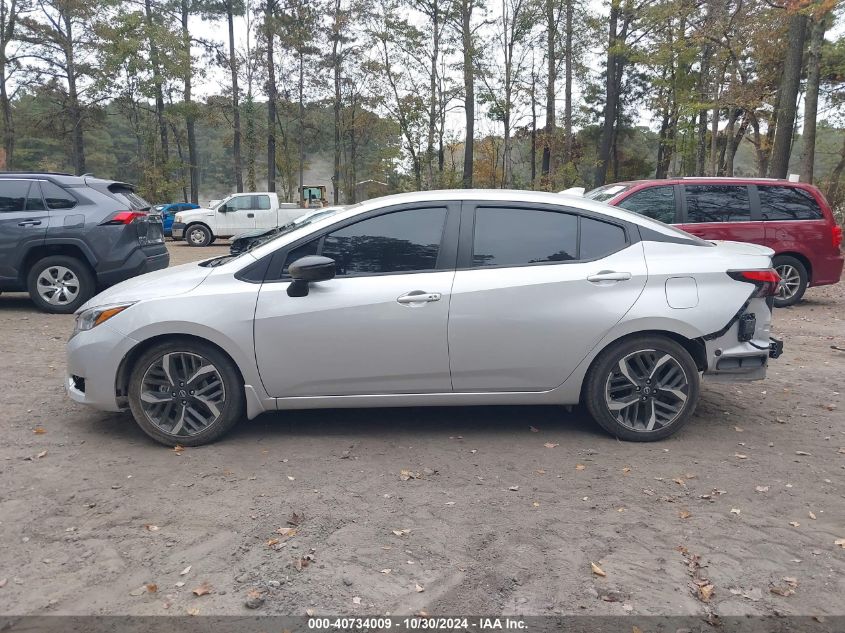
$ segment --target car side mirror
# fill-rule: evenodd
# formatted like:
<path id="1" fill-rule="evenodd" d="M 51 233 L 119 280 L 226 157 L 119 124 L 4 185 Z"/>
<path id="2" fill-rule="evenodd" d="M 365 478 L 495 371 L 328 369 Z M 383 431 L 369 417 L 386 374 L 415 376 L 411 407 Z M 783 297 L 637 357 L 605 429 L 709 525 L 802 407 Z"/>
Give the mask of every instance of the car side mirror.
<path id="1" fill-rule="evenodd" d="M 233 209 L 229 205 L 225 204 L 219 208 L 219 212 L 222 213 L 227 213 L 231 211 Z"/>
<path id="2" fill-rule="evenodd" d="M 293 280 L 287 290 L 288 296 L 293 297 L 307 296 L 309 291 L 309 283 L 329 280 L 335 277 L 336 271 L 335 261 L 326 257 L 310 255 L 298 259 L 289 265 L 288 272 Z"/>

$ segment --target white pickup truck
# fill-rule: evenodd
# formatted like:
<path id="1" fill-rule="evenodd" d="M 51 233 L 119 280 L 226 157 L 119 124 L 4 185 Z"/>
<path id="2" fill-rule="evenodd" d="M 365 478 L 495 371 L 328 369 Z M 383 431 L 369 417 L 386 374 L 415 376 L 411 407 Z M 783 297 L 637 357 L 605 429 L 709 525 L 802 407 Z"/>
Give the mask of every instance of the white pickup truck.
<path id="1" fill-rule="evenodd" d="M 276 193 L 270 192 L 248 192 L 233 194 L 217 202 L 212 207 L 182 211 L 176 214 L 172 229 L 174 239 L 185 239 L 189 245 L 197 247 L 208 246 L 218 237 L 225 238 L 256 229 L 268 229 L 285 225 L 308 211 L 297 204 L 280 202 Z"/>

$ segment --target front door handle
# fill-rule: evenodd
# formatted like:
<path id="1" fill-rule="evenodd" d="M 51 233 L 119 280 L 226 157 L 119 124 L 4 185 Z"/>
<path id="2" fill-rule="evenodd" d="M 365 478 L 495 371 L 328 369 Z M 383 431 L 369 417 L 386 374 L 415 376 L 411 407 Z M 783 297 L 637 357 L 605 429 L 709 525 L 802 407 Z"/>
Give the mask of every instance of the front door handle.
<path id="1" fill-rule="evenodd" d="M 42 224 L 41 220 L 27 220 L 18 223 L 18 226 L 22 227 L 33 226 L 38 226 Z"/>
<path id="2" fill-rule="evenodd" d="M 254 218 L 254 213 L 248 213 L 247 216 L 249 218 Z"/>
<path id="3" fill-rule="evenodd" d="M 593 283 L 610 281 L 608 282 L 616 282 L 629 280 L 632 278 L 632 274 L 628 272 L 623 272 L 609 271 L 605 270 L 587 277 L 588 281 Z"/>
<path id="4" fill-rule="evenodd" d="M 397 302 L 404 305 L 421 305 L 425 303 L 439 301 L 441 298 L 441 293 L 431 293 L 419 290 L 415 290 L 407 293 L 397 298 Z"/>

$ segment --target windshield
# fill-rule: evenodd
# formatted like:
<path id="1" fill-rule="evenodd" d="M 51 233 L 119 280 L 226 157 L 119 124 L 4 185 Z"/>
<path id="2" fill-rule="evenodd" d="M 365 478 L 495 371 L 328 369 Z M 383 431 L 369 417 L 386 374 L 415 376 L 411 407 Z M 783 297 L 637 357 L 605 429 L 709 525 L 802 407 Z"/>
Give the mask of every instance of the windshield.
<path id="1" fill-rule="evenodd" d="M 627 184 L 613 184 L 600 187 L 592 190 L 583 195 L 584 197 L 590 199 L 600 202 L 606 202 L 620 193 L 630 188 L 633 185 Z"/>

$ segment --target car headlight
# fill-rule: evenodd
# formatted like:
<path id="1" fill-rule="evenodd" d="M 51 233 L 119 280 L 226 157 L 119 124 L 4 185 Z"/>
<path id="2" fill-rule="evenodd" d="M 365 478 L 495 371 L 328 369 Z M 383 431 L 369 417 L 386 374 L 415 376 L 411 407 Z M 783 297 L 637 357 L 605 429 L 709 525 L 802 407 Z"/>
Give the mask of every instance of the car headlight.
<path id="1" fill-rule="evenodd" d="M 183 222 L 182 221 L 182 217 L 180 214 L 176 214 L 174 218 L 174 222 L 179 223 Z"/>
<path id="2" fill-rule="evenodd" d="M 90 308 L 80 313 L 76 316 L 74 331 L 71 338 L 80 332 L 87 331 L 107 321 L 121 312 L 133 305 L 136 302 L 129 302 L 127 303 L 115 304 Z"/>

